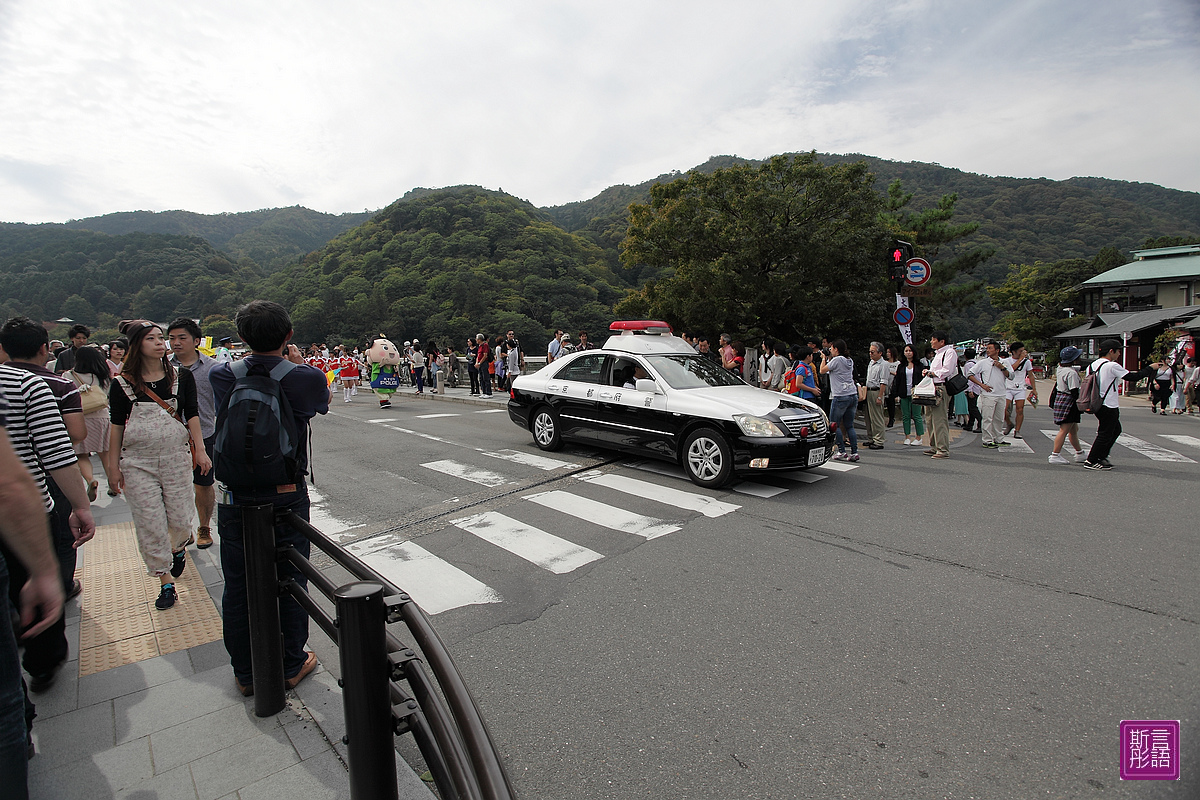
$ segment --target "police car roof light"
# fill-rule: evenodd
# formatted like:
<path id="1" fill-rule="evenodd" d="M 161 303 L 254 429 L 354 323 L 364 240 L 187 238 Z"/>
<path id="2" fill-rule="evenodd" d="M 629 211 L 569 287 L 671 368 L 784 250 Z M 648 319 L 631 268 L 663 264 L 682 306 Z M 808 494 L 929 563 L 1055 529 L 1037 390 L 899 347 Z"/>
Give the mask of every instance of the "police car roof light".
<path id="1" fill-rule="evenodd" d="M 651 334 L 656 335 L 672 335 L 672 329 L 669 324 L 661 321 L 639 320 L 624 320 L 611 322 L 609 331 L 617 331 L 624 335 L 632 334 L 637 335 Z"/>

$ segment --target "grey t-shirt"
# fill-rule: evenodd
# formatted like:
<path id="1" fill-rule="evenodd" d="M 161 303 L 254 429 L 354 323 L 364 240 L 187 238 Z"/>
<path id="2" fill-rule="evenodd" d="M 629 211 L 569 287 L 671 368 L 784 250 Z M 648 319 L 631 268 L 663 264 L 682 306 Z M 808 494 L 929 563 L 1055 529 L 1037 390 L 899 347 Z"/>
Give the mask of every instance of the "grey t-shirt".
<path id="1" fill-rule="evenodd" d="M 830 397 L 838 397 L 857 396 L 857 389 L 853 376 L 853 362 L 850 358 L 840 355 L 828 361 L 828 373 L 830 381 Z"/>
<path id="2" fill-rule="evenodd" d="M 212 369 L 220 363 L 216 359 L 197 352 L 198 360 L 190 367 L 186 367 L 172 354 L 170 361 L 176 367 L 188 369 L 195 380 L 198 408 L 202 438 L 208 439 L 215 434 L 215 418 L 216 414 L 213 391 L 209 376 Z"/>

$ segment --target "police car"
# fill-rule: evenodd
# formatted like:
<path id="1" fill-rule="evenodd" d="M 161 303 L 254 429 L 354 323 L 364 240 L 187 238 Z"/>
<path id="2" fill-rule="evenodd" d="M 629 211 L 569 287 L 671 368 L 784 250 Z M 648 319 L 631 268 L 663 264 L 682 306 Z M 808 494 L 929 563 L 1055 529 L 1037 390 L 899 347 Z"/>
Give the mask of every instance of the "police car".
<path id="1" fill-rule="evenodd" d="M 537 447 L 554 451 L 568 440 L 679 463 L 694 483 L 711 489 L 726 484 L 735 474 L 812 468 L 825 463 L 833 453 L 833 438 L 828 419 L 816 404 L 793 396 L 754 387 L 675 336 L 666 323 L 654 321 L 618 321 L 609 326 L 613 333 L 602 348 L 578 352 L 559 358 L 536 372 L 513 380 L 508 407 L 510 419 L 530 432 Z"/>

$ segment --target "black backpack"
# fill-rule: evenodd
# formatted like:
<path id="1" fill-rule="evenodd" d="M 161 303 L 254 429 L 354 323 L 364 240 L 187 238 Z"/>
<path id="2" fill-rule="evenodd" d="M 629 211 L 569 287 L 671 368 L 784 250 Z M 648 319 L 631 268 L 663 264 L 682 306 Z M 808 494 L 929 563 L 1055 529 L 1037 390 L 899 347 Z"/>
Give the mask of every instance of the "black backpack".
<path id="1" fill-rule="evenodd" d="M 244 360 L 230 364 L 236 382 L 217 414 L 213 461 L 216 478 L 229 488 L 238 489 L 270 488 L 298 483 L 299 461 L 303 446 L 291 408 L 280 382 L 297 364 L 284 359 L 268 373 L 264 365 L 248 365 Z"/>

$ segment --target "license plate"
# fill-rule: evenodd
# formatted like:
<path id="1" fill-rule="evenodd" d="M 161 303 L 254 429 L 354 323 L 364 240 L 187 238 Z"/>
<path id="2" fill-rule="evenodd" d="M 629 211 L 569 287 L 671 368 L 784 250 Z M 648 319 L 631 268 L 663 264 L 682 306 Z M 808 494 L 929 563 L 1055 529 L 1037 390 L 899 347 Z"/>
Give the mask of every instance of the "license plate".
<path id="1" fill-rule="evenodd" d="M 822 464 L 826 461 L 825 447 L 816 449 L 810 450 L 808 457 L 808 466 L 814 466 Z"/>

